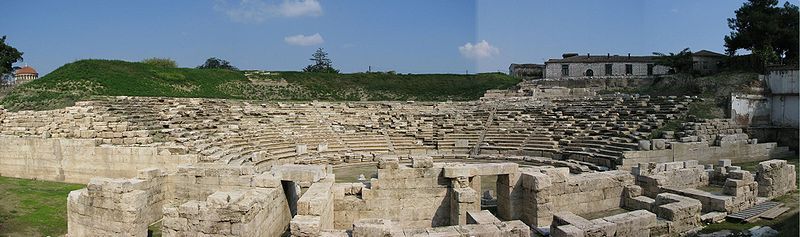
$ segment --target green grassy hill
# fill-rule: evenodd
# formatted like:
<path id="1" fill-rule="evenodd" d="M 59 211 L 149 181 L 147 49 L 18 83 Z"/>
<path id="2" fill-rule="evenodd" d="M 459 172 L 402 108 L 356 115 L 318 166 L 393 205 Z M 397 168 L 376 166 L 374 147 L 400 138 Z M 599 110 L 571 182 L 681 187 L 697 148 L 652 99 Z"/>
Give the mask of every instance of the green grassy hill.
<path id="1" fill-rule="evenodd" d="M 0 101 L 2 105 L 11 110 L 39 110 L 61 108 L 71 105 L 76 101 L 97 96 L 152 96 L 218 98 L 258 100 L 319 100 L 323 101 L 400 100 L 434 101 L 455 100 L 476 100 L 487 90 L 513 87 L 520 80 L 498 73 L 470 75 L 436 74 L 403 75 L 383 73 L 325 74 L 321 73 L 234 71 L 210 69 L 166 68 L 141 63 L 112 60 L 80 60 L 63 66 L 41 78 L 16 88 Z"/>

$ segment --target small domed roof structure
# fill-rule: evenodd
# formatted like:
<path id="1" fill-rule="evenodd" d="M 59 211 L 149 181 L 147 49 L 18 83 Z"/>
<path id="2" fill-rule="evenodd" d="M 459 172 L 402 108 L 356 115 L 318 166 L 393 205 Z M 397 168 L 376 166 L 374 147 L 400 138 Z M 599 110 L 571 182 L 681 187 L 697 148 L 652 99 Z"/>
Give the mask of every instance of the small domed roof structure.
<path id="1" fill-rule="evenodd" d="M 15 71 L 15 74 L 18 75 L 34 74 L 38 74 L 38 72 L 33 68 L 29 66 L 25 66 Z"/>

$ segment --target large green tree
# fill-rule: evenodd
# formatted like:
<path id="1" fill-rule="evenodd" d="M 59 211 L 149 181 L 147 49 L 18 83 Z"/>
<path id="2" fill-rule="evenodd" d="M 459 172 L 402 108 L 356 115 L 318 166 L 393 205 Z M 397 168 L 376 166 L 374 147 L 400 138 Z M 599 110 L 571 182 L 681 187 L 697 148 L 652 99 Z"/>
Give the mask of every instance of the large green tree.
<path id="1" fill-rule="evenodd" d="M 2 75 L 13 72 L 14 69 L 12 65 L 18 61 L 24 60 L 22 59 L 23 52 L 19 52 L 16 48 L 6 44 L 5 39 L 6 41 L 6 36 L 2 36 L 0 39 L 0 75 Z"/>
<path id="2" fill-rule="evenodd" d="M 314 62 L 314 64 L 306 66 L 303 70 L 305 72 L 310 72 L 333 73 L 339 73 L 339 70 L 335 69 L 332 65 L 332 61 L 328 58 L 328 54 L 324 50 L 323 48 L 318 48 L 310 60 Z"/>
<path id="3" fill-rule="evenodd" d="M 221 59 L 214 57 L 207 59 L 204 64 L 197 67 L 199 69 L 224 69 L 236 71 L 239 69 L 232 65 L 231 65 L 229 61 Z"/>
<path id="4" fill-rule="evenodd" d="M 735 13 L 735 18 L 726 19 L 732 32 L 724 38 L 726 50 L 729 55 L 734 55 L 738 49 L 749 49 L 758 59 L 767 64 L 778 63 L 798 63 L 798 47 L 800 35 L 798 28 L 798 7 L 787 2 L 782 7 L 778 6 L 778 0 L 748 0 Z"/>
<path id="5" fill-rule="evenodd" d="M 654 55 L 657 56 L 656 60 L 656 64 L 663 65 L 672 68 L 675 72 L 680 73 L 690 73 L 692 69 L 693 64 L 692 57 L 692 53 L 689 48 L 686 48 L 677 53 L 671 53 L 671 52 L 667 54 L 658 52 L 653 52 Z"/>

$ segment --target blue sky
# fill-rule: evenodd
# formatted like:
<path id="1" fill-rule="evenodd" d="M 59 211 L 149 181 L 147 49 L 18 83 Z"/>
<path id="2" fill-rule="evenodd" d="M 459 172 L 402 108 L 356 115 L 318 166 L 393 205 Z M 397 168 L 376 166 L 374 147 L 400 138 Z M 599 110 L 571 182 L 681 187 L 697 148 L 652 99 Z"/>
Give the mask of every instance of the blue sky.
<path id="1" fill-rule="evenodd" d="M 316 48 L 323 47 L 328 51 L 335 65 L 344 72 L 366 71 L 368 66 L 381 71 L 393 70 L 406 73 L 457 73 L 483 71 L 506 71 L 510 63 L 540 63 L 548 58 L 560 57 L 563 52 L 603 54 L 635 54 L 648 55 L 654 51 L 677 51 L 685 47 L 723 52 L 722 39 L 729 31 L 725 19 L 732 16 L 743 1 L 720 0 L 584 1 L 463 0 L 414 0 L 392 1 L 357 0 L 242 0 L 111 1 L 91 0 L 85 1 L 28 0 L 5 2 L 4 9 L 18 9 L 0 14 L 0 35 L 8 35 L 8 43 L 24 52 L 25 63 L 35 67 L 42 73 L 47 73 L 66 63 L 85 58 L 117 59 L 135 61 L 150 57 L 170 57 L 183 67 L 195 67 L 209 57 L 223 57 L 241 69 L 298 70 L 309 63 L 308 59 Z"/>

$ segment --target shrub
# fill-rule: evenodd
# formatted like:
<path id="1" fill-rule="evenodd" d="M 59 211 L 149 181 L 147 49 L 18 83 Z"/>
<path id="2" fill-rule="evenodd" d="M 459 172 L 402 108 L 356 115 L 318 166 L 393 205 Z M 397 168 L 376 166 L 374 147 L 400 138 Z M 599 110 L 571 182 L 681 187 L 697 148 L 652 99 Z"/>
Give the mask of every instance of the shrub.
<path id="1" fill-rule="evenodd" d="M 152 58 L 148 58 L 141 61 L 142 63 L 149 64 L 155 66 L 167 68 L 175 68 L 177 67 L 177 63 L 173 60 L 169 58 L 158 58 L 154 57 Z"/>

